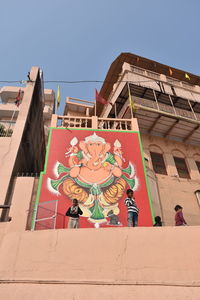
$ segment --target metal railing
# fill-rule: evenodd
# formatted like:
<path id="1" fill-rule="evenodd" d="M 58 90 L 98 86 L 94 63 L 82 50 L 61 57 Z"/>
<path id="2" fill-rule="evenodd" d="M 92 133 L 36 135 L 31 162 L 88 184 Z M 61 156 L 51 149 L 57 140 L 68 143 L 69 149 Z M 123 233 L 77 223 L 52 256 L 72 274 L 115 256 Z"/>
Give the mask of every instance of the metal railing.
<path id="1" fill-rule="evenodd" d="M 40 173 L 30 172 L 18 172 L 16 175 L 16 177 L 30 177 L 39 178 Z"/>
<path id="2" fill-rule="evenodd" d="M 35 220 L 35 230 L 53 229 L 57 229 L 66 228 L 66 218 L 65 214 L 60 213 L 57 211 L 58 207 L 58 201 L 56 200 L 50 200 L 39 204 L 37 208 L 37 216 Z"/>

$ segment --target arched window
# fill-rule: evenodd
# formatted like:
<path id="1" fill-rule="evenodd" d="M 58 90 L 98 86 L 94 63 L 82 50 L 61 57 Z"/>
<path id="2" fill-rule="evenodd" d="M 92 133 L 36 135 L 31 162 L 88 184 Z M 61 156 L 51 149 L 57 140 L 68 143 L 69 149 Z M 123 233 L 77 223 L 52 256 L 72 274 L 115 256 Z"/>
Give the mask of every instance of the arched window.
<path id="1" fill-rule="evenodd" d="M 159 146 L 155 145 L 150 145 L 149 147 L 152 163 L 154 172 L 158 174 L 167 175 L 167 173 L 162 150 Z"/>
<path id="2" fill-rule="evenodd" d="M 190 179 L 190 175 L 188 169 L 184 155 L 181 151 L 177 150 L 173 150 L 172 153 L 175 164 L 178 174 L 180 178 L 186 178 Z"/>

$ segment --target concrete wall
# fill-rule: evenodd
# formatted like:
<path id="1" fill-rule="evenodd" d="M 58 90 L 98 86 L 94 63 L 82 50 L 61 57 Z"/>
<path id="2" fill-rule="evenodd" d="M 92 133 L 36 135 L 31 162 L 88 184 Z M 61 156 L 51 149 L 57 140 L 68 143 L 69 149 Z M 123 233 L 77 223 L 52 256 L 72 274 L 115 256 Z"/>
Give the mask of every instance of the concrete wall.
<path id="1" fill-rule="evenodd" d="M 146 284 L 191 285 L 200 283 L 200 262 L 199 258 L 200 246 L 197 238 L 199 231 L 199 227 L 189 227 L 173 227 L 154 228 L 146 228 L 142 227 L 134 228 L 122 228 L 110 229 L 48 230 L 31 232 L 29 231 L 23 232 L 9 231 L 3 238 L 1 243 L 0 276 L 1 280 L 31 280 L 54 281 L 64 281 L 70 283 L 82 283 L 86 282 L 95 283 L 136 283 Z"/>
<path id="2" fill-rule="evenodd" d="M 199 288 L 192 287 L 172 286 L 160 286 L 154 285 L 150 286 L 146 285 L 138 285 L 140 284 L 132 285 L 128 284 L 120 285 L 119 284 L 113 285 L 112 284 L 108 285 L 83 284 L 77 286 L 77 284 L 55 284 L 57 283 L 49 284 L 27 284 L 20 283 L 16 284 L 12 283 L 13 284 L 5 284 L 1 285 L 1 293 L 2 299 L 12 300 L 14 299 L 39 300 L 37 299 L 60 300 L 84 300 L 82 299 L 89 300 L 114 300 L 134 299 L 143 300 L 155 300 L 178 299 L 182 300 L 186 299 L 195 300 L 199 299 Z"/>
<path id="3" fill-rule="evenodd" d="M 196 165 L 195 160 L 200 160 L 200 151 L 199 147 L 192 146 L 177 142 L 164 139 L 158 137 L 154 137 L 142 134 L 142 141 L 145 154 L 149 159 L 149 168 L 153 174 L 153 169 L 150 157 L 150 151 L 161 153 L 163 154 L 164 159 L 167 171 L 167 175 L 154 174 L 158 187 L 158 192 L 160 196 L 160 208 L 163 213 L 163 220 L 165 225 L 174 225 L 174 208 L 176 204 L 180 204 L 185 209 L 183 210 L 185 218 L 189 225 L 200 225 L 200 209 L 194 192 L 200 188 L 200 174 Z M 191 179 L 180 178 L 176 176 L 177 172 L 175 164 L 172 156 L 184 157 L 190 174 Z M 152 188 L 152 198 L 156 202 L 157 196 Z M 158 206 L 158 200 L 155 205 L 155 211 L 159 213 Z"/>
<path id="4" fill-rule="evenodd" d="M 0 223 L 0 294 L 2 299 L 53 299 L 133 299 L 134 295 L 138 299 L 176 299 L 197 299 L 200 292 L 200 262 L 199 258 L 200 246 L 198 239 L 200 227 L 196 226 L 181 227 L 131 228 L 85 229 L 71 230 L 65 229 L 57 230 L 25 231 L 30 198 L 33 190 L 34 178 L 27 178 L 21 177 L 16 180 L 15 191 L 13 195 L 11 213 L 12 221 L 8 223 Z"/>
<path id="5" fill-rule="evenodd" d="M 11 138 L 9 137 L 0 137 L 0 161 L 4 159 L 5 159 L 5 157 L 9 149 L 10 144 L 11 142 Z"/>
<path id="6" fill-rule="evenodd" d="M 8 194 L 10 186 L 10 183 L 12 179 L 14 167 L 17 159 L 17 156 L 22 139 L 24 130 L 28 116 L 29 111 L 35 87 L 35 83 L 28 83 L 24 91 L 24 97 L 26 100 L 25 102 L 24 100 L 20 106 L 20 110 L 17 121 L 15 126 L 15 130 L 13 132 L 12 137 L 10 140 L 8 150 L 6 153 L 6 159 L 1 160 L 0 177 L 0 204 L 5 204 L 5 202 L 9 202 L 9 196 Z M 36 80 L 38 75 L 39 70 L 36 66 L 31 69 L 31 75 L 33 80 Z"/>

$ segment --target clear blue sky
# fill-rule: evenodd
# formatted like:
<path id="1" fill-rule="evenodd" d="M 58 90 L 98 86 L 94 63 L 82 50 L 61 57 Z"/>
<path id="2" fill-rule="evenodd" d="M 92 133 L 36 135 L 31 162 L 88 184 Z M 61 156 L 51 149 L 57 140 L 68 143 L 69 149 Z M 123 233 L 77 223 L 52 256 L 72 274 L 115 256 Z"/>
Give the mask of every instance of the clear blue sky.
<path id="1" fill-rule="evenodd" d="M 122 52 L 131 52 L 193 73 L 198 75 L 200 67 L 200 36 L 199 32 L 200 26 L 200 0 L 194 0 L 82 0 L 36 0 L 32 1 L 18 0 L 1 1 L 0 34 L 1 43 L 0 50 L 1 55 L 0 72 L 0 80 L 16 80 L 26 79 L 26 74 L 34 64 L 43 68 L 45 80 L 103 80 L 112 61 Z M 85 99 L 94 99 L 94 88 L 100 89 L 101 84 L 88 83 L 84 84 L 69 85 L 61 84 L 61 102 L 60 113 L 62 113 L 66 96 L 70 96 Z M 46 84 L 46 88 L 56 89 L 56 84 Z"/>

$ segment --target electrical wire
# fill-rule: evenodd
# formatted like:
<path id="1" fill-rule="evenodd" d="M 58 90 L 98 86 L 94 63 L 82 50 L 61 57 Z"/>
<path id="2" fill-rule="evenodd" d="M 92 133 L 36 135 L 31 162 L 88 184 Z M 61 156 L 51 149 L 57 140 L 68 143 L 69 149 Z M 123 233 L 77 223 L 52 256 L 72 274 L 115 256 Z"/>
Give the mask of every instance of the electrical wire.
<path id="1" fill-rule="evenodd" d="M 22 83 L 24 81 L 22 80 L 18 80 L 12 81 L 7 80 L 3 81 L 0 81 L 2 83 Z"/>
<path id="2" fill-rule="evenodd" d="M 47 83 L 58 83 L 63 84 L 61 83 L 67 84 L 71 84 L 88 83 L 112 83 L 110 84 L 116 83 L 123 82 L 136 83 L 149 82 L 156 81 L 154 82 L 159 82 L 159 80 L 150 80 L 136 81 L 120 80 L 115 82 L 111 81 L 97 80 L 78 80 L 74 81 L 60 80 L 45 80 L 42 82 Z M 4 81 L 0 80 L 0 83 L 14 83 L 27 84 L 25 83 L 30 82 L 34 83 L 35 81 L 24 80 L 8 81 L 10 80 Z"/>

